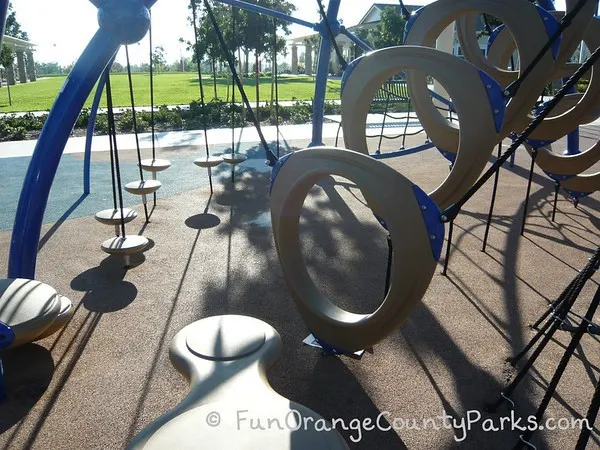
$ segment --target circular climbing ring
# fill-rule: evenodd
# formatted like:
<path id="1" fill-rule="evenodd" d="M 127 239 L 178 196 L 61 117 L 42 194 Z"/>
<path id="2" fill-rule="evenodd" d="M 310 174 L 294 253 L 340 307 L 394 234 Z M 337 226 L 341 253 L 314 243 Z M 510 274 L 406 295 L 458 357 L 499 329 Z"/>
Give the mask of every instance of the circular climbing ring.
<path id="1" fill-rule="evenodd" d="M 347 353 L 370 347 L 380 341 L 404 322 L 419 303 L 432 278 L 443 240 L 443 226 L 439 221 L 440 212 L 432 201 L 417 187 L 403 176 L 383 163 L 356 152 L 328 147 L 317 147 L 296 152 L 286 159 L 274 175 L 271 197 L 271 214 L 276 247 L 289 291 L 309 329 L 330 345 Z M 310 190 L 318 180 L 329 175 L 341 176 L 355 183 L 361 191 L 368 205 L 376 215 L 385 221 L 394 245 L 391 282 L 388 294 L 375 312 L 365 315 L 352 313 L 338 307 L 318 289 L 308 272 L 300 249 L 299 220 L 303 204 Z M 425 217 L 431 213 L 437 223 L 426 226 Z"/>
<path id="2" fill-rule="evenodd" d="M 469 63 L 451 55 L 427 47 L 403 46 L 383 49 L 369 54 L 356 66 L 347 80 L 342 93 L 342 122 L 346 147 L 368 155 L 365 125 L 372 100 L 378 88 L 387 80 L 403 70 L 412 69 L 433 75 L 445 86 L 454 101 L 455 108 L 461 121 L 459 151 L 452 171 L 437 189 L 429 195 L 442 210 L 460 199 L 476 180 L 483 170 L 491 152 L 498 141 L 504 106 L 501 90 L 497 83 Z M 447 123 L 432 103 L 425 84 L 425 90 L 417 89 L 411 100 L 423 126 L 434 143 L 445 138 L 441 122 Z M 497 101 L 492 105 L 490 99 L 496 97 Z"/>
<path id="3" fill-rule="evenodd" d="M 592 66 L 590 81 L 585 93 L 576 93 L 565 96 L 550 117 L 546 118 L 530 136 L 530 140 L 547 141 L 554 141 L 559 139 L 571 132 L 580 125 L 596 120 L 600 114 L 597 106 L 600 99 L 600 61 Z M 510 57 L 514 45 L 510 40 L 497 38 L 490 47 L 490 54 L 488 59 L 492 62 L 502 65 L 507 63 L 508 59 L 496 59 L 496 55 L 503 58 Z M 594 17 L 585 30 L 583 40 L 589 48 L 594 49 L 600 47 L 600 19 Z M 579 64 L 558 65 L 551 78 L 561 79 L 563 75 L 577 68 Z M 498 37 L 510 34 L 503 30 Z M 508 44 L 506 51 L 499 46 Z M 560 56 L 564 54 L 562 44 Z M 492 53 L 492 49 L 498 49 Z M 581 10 L 580 14 L 585 13 Z"/>
<path id="4" fill-rule="evenodd" d="M 436 40 L 446 27 L 466 14 L 478 11 L 493 15 L 502 21 L 510 31 L 516 43 L 519 54 L 521 68 L 527 67 L 536 57 L 539 51 L 547 42 L 549 37 L 539 9 L 527 0 L 506 0 L 501 2 L 490 0 L 438 0 L 420 10 L 409 27 L 405 41 L 406 45 L 416 45 L 435 47 Z M 520 89 L 507 105 L 506 116 L 501 135 L 505 138 L 510 132 L 520 131 L 527 125 L 530 108 L 534 105 L 547 79 L 548 74 L 554 70 L 554 60 L 551 52 L 546 52 L 522 84 Z M 455 151 L 458 147 L 458 130 L 442 117 L 438 110 L 434 113 L 441 118 L 437 122 L 441 130 L 435 134 L 446 136 L 443 141 L 436 140 L 432 135 L 433 130 L 426 129 L 434 144 L 447 151 Z M 421 102 L 428 99 L 426 73 L 409 70 L 407 74 L 408 87 L 411 97 L 419 98 Z M 482 55 L 476 64 L 493 78 L 501 81 L 503 72 L 511 76 L 511 72 L 502 70 L 490 64 Z M 438 73 L 429 73 L 436 78 Z M 465 45 L 471 45 L 468 39 Z M 445 87 L 443 80 L 438 79 Z M 415 101 L 415 111 L 418 106 Z M 461 117 L 461 123 L 466 123 Z"/>

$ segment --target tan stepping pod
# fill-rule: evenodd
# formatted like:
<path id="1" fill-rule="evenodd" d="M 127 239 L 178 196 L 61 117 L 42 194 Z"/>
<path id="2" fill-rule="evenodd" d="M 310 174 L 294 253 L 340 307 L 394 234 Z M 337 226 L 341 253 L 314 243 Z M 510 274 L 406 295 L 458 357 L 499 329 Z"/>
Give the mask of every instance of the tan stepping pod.
<path id="1" fill-rule="evenodd" d="M 36 340 L 52 333 L 46 333 L 51 327 L 53 332 L 57 330 L 53 324 L 61 312 L 61 308 L 71 303 L 65 297 L 64 304 L 59 295 L 52 287 L 38 281 L 26 279 L 0 279 L 0 322 L 10 326 L 15 335 L 15 339 L 10 348 L 16 347 Z"/>
<path id="2" fill-rule="evenodd" d="M 136 195 L 146 195 L 151 194 L 157 191 L 162 185 L 160 181 L 156 180 L 148 180 L 140 181 L 142 180 L 128 183 L 125 186 L 125 190 L 130 193 Z"/>
<path id="3" fill-rule="evenodd" d="M 499 140 L 496 113 L 501 114 L 500 110 L 494 110 L 488 98 L 488 92 L 499 89 L 493 81 L 488 84 L 484 83 L 480 71 L 472 64 L 448 54 L 431 48 L 411 46 L 401 46 L 374 51 L 363 58 L 362 62 L 356 66 L 347 81 L 342 94 L 342 120 L 345 144 L 348 149 L 368 154 L 366 135 L 366 122 L 372 100 L 382 84 L 400 71 L 412 69 L 434 76 L 445 88 L 452 98 L 461 123 L 460 134 L 460 147 L 450 147 L 451 152 L 459 149 L 452 171 L 439 187 L 430 194 L 440 208 L 444 209 L 459 200 L 478 178 L 484 168 L 493 149 Z M 428 137 L 441 149 L 448 150 L 442 145 L 459 137 L 459 131 L 456 125 L 450 125 L 433 104 L 429 95 L 425 78 L 420 78 L 415 82 L 424 82 L 423 89 L 415 89 L 411 102 Z M 451 127 L 452 133 L 448 134 L 446 124 Z M 503 103 L 499 107 L 503 112 Z"/>
<path id="4" fill-rule="evenodd" d="M 98 212 L 95 216 L 96 220 L 103 224 L 108 225 L 120 225 L 123 217 L 124 222 L 128 223 L 134 220 L 138 215 L 137 211 L 129 208 L 123 208 L 123 214 L 121 214 L 121 209 L 119 208 L 117 209 L 108 209 Z"/>
<path id="5" fill-rule="evenodd" d="M 231 165 L 236 165 L 244 162 L 247 160 L 247 156 L 238 153 L 234 153 L 234 154 L 229 153 L 227 154 L 223 154 L 222 156 L 223 162 L 224 162 Z"/>
<path id="6" fill-rule="evenodd" d="M 552 152 L 551 146 L 545 147 L 541 147 L 537 150 L 536 163 L 541 169 L 550 174 L 554 174 L 564 176 L 572 176 L 580 174 L 589 169 L 600 160 L 600 141 L 589 149 L 583 152 L 573 155 L 565 155 Z M 530 154 L 534 154 L 531 146 L 527 145 L 525 147 Z"/>
<path id="7" fill-rule="evenodd" d="M 102 250 L 107 253 L 112 255 L 123 256 L 125 260 L 125 265 L 130 266 L 130 256 L 136 254 L 140 253 L 147 247 L 149 242 L 148 239 L 143 236 L 135 235 L 129 235 L 125 237 L 118 236 L 118 237 L 111 238 L 103 242 L 101 246 Z"/>
<path id="8" fill-rule="evenodd" d="M 214 450 L 249 450 L 285 449 L 340 450 L 349 448 L 337 430 L 319 431 L 317 423 L 328 424 L 323 417 L 313 411 L 278 394 L 268 383 L 266 370 L 279 358 L 282 347 L 281 339 L 277 331 L 263 321 L 246 316 L 228 315 L 210 317 L 190 324 L 175 335 L 170 346 L 170 358 L 175 367 L 190 382 L 190 391 L 187 397 L 175 408 L 159 418 L 134 438 L 128 449 L 135 450 L 194 450 L 203 448 Z M 256 426 L 259 419 L 263 429 L 251 429 L 250 418 Z M 296 422 L 298 417 L 308 425 Z"/>
<path id="9" fill-rule="evenodd" d="M 217 166 L 224 162 L 223 157 L 219 156 L 206 156 L 204 157 L 200 157 L 193 161 L 194 164 L 199 167 L 204 168 L 212 168 Z"/>
<path id="10" fill-rule="evenodd" d="M 495 16 L 509 28 L 517 45 L 520 57 L 521 71 L 532 62 L 546 43 L 548 39 L 544 23 L 535 6 L 527 0 L 504 0 L 500 1 L 486 0 L 438 0 L 422 9 L 414 21 L 406 37 L 405 44 L 435 47 L 436 39 L 446 27 L 466 14 L 479 11 Z M 524 81 L 519 91 L 508 103 L 501 137 L 507 137 L 511 132 L 524 130 L 528 123 L 528 113 L 542 91 L 548 76 L 554 70 L 554 62 L 551 52 L 547 52 Z M 436 110 L 438 128 L 442 128 L 445 132 L 436 132 L 436 137 L 431 136 L 432 130 L 425 128 L 431 140 L 437 147 L 450 152 L 455 152 L 459 145 L 459 130 Z M 406 70 L 407 80 L 411 100 L 418 99 L 421 103 L 429 98 L 426 74 L 438 78 L 439 74 L 412 70 Z M 497 68 L 491 65 L 480 51 L 481 57 L 477 61 L 478 67 L 495 78 Z M 464 126 L 465 122 L 459 113 L 459 120 Z M 456 100 L 451 94 L 452 99 L 456 104 Z M 442 81 L 438 80 L 448 90 Z"/>
<path id="11" fill-rule="evenodd" d="M 368 156 L 352 151 L 327 147 L 316 147 L 292 153 L 280 168 L 273 183 L 270 202 L 272 225 L 277 251 L 288 289 L 310 331 L 328 344 L 341 351 L 352 352 L 371 347 L 382 340 L 404 323 L 421 300 L 431 280 L 437 263 L 434 248 L 438 244 L 440 252 L 443 239 L 443 225 L 439 234 L 430 234 L 425 224 L 423 214 L 427 209 L 439 220 L 439 211 L 431 200 L 429 205 L 420 205 L 416 198 L 413 183 L 387 165 Z M 394 246 L 391 281 L 389 292 L 377 310 L 369 314 L 354 314 L 337 306 L 319 290 L 309 274 L 300 248 L 299 221 L 304 202 L 311 188 L 320 180 L 331 175 L 344 177 L 357 185 L 374 214 L 385 222 Z"/>
<path id="12" fill-rule="evenodd" d="M 171 162 L 165 159 L 143 159 L 140 165 L 142 169 L 146 171 L 155 173 L 156 172 L 160 172 L 166 170 L 171 167 Z"/>
<path id="13" fill-rule="evenodd" d="M 69 322 L 72 317 L 74 313 L 74 309 L 71 301 L 67 298 L 61 295 L 58 296 L 59 300 L 60 306 L 58 314 L 52 324 L 40 335 L 35 340 L 40 340 L 49 336 L 53 334 L 61 329 Z"/>

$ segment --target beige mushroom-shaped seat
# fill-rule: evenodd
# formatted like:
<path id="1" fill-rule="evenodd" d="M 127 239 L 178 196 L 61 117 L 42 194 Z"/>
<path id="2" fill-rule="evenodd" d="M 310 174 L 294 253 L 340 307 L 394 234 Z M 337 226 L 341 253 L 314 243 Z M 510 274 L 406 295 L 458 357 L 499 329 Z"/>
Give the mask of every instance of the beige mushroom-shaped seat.
<path id="1" fill-rule="evenodd" d="M 156 420 L 136 436 L 129 445 L 130 450 L 161 450 L 168 449 L 195 450 L 199 448 L 233 450 L 262 450 L 266 449 L 289 450 L 293 449 L 340 450 L 349 448 L 336 429 L 323 430 L 320 425 L 331 426 L 324 418 L 306 407 L 283 397 L 272 389 L 268 382 L 266 371 L 279 357 L 282 347 L 281 339 L 277 331 L 263 321 L 245 316 L 229 315 L 209 317 L 188 325 L 175 335 L 170 346 L 170 357 L 175 368 L 190 381 L 190 392 L 180 404 Z M 262 428 L 258 430 L 250 426 L 250 420 L 255 424 L 260 421 Z"/>
<path id="2" fill-rule="evenodd" d="M 9 348 L 16 347 L 48 336 L 58 330 L 68 322 L 74 312 L 71 303 L 66 297 L 60 296 L 54 289 L 46 284 L 33 280 L 16 278 L 18 279 L 0 279 L 0 322 L 9 326 L 14 334 L 14 339 Z"/>
<path id="3" fill-rule="evenodd" d="M 129 235 L 127 236 L 118 236 L 107 240 L 102 243 L 101 247 L 103 251 L 111 255 L 123 256 L 127 268 L 130 264 L 130 258 L 131 256 L 142 252 L 148 246 L 149 242 L 146 237 L 137 235 Z"/>
<path id="4" fill-rule="evenodd" d="M 232 165 L 236 165 L 244 162 L 247 160 L 247 156 L 242 154 L 236 153 L 226 153 L 222 155 L 222 160 L 226 163 Z"/>
<path id="5" fill-rule="evenodd" d="M 325 147 L 315 147 L 293 153 L 278 162 L 272 172 L 271 209 L 272 225 L 277 251 L 288 289 L 310 331 L 323 343 L 339 352 L 350 353 L 371 347 L 382 340 L 402 324 L 420 302 L 432 278 L 444 241 L 444 227 L 440 220 L 441 213 L 434 202 L 421 190 L 406 178 L 382 162 L 354 151 Z M 303 204 L 311 188 L 321 179 L 330 176 L 340 176 L 353 182 L 361 191 L 368 205 L 379 220 L 384 222 L 393 242 L 394 247 L 390 288 L 381 305 L 372 314 L 355 314 L 338 307 L 320 291 L 309 274 L 300 247 L 299 224 Z"/>
<path id="6" fill-rule="evenodd" d="M 143 159 L 140 165 L 143 170 L 154 173 L 152 174 L 166 170 L 171 167 L 171 161 L 164 159 Z"/>
<path id="7" fill-rule="evenodd" d="M 366 123 L 371 103 L 377 91 L 384 82 L 399 72 L 417 70 L 435 77 L 446 89 L 453 100 L 460 122 L 460 144 L 458 153 L 451 172 L 438 188 L 430 194 L 440 208 L 444 209 L 459 200 L 478 178 L 485 166 L 494 147 L 498 143 L 504 109 L 504 102 L 501 90 L 497 83 L 473 65 L 449 54 L 430 48 L 404 45 L 375 51 L 365 56 L 348 77 L 342 93 L 342 122 L 346 148 L 367 154 Z M 447 121 L 434 106 L 429 95 L 426 79 L 422 78 L 423 86 L 417 88 L 413 82 L 412 104 L 422 125 L 433 143 L 453 141 L 454 135 L 459 136 L 459 129 Z M 454 127 L 450 136 L 446 131 L 445 124 Z M 437 146 L 441 150 L 448 150 L 442 146 Z"/>
<path id="8" fill-rule="evenodd" d="M 217 166 L 224 162 L 223 157 L 219 156 L 214 156 L 210 155 L 212 156 L 206 156 L 195 159 L 193 162 L 196 166 L 203 168 L 212 168 Z"/>

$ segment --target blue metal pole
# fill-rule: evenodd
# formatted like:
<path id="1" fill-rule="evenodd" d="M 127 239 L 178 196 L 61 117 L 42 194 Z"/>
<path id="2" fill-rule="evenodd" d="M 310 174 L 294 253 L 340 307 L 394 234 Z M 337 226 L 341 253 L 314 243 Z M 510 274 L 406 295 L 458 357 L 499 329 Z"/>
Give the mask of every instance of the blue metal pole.
<path id="1" fill-rule="evenodd" d="M 74 125 L 84 104 L 100 76 L 121 45 L 118 38 L 101 28 L 94 36 L 68 76 L 52 107 L 38 140 L 26 175 L 17 210 L 11 243 L 8 268 L 8 277 L 34 278 L 39 240 L 43 218 L 51 187 L 64 149 Z"/>
<path id="2" fill-rule="evenodd" d="M 9 0 L 0 0 L 0 48 L 1 48 L 3 36 L 4 36 L 7 16 L 8 12 Z"/>
<path id="3" fill-rule="evenodd" d="M 97 114 L 99 106 L 102 96 L 106 80 L 106 76 L 101 76 L 97 88 L 92 105 L 86 133 L 86 140 L 84 158 L 84 194 L 88 195 L 91 191 L 90 185 L 91 159 L 91 153 L 93 137 L 94 133 Z M 106 70 L 110 70 L 112 62 L 107 66 Z"/>
<path id="4" fill-rule="evenodd" d="M 353 42 L 364 50 L 368 52 L 373 50 L 373 48 L 353 34 L 353 33 L 349 32 L 346 28 L 342 26 L 340 29 L 340 33 L 344 35 L 350 39 Z"/>
<path id="5" fill-rule="evenodd" d="M 314 29 L 318 25 L 289 15 L 278 11 L 267 8 L 254 4 L 249 3 L 239 0 L 215 0 L 221 3 L 226 4 L 244 9 L 253 12 L 269 16 L 292 23 L 300 25 L 309 28 Z"/>
<path id="6" fill-rule="evenodd" d="M 332 45 L 324 19 L 320 23 L 317 30 L 321 36 L 318 65 L 316 79 L 313 103 L 313 117 L 312 140 L 308 147 L 311 147 L 323 145 L 323 138 L 324 106 Z M 330 24 L 334 37 L 338 35 L 340 31 L 340 25 L 337 19 L 341 0 L 330 0 L 326 16 Z"/>

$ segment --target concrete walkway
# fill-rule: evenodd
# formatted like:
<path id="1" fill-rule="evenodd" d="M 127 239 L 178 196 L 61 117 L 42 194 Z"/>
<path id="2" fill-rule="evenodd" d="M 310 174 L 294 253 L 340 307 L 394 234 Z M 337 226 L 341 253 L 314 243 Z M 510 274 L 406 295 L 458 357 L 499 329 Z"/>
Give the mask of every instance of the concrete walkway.
<path id="1" fill-rule="evenodd" d="M 160 132 L 156 133 L 156 148 L 168 148 L 184 146 L 204 146 L 204 133 L 200 130 L 191 130 L 189 131 L 180 131 Z M 26 141 L 0 142 L 0 158 L 23 157 L 32 156 L 37 140 L 24 140 Z M 285 125 L 279 127 L 280 141 L 305 140 L 308 146 L 312 132 L 312 123 L 297 125 Z M 232 139 L 232 130 L 228 128 L 208 129 L 208 137 L 209 145 L 221 145 L 230 144 Z M 242 128 L 235 128 L 234 135 L 236 143 L 244 143 L 259 142 L 259 134 L 253 126 Z M 340 116 L 325 116 L 331 123 L 325 123 L 323 127 L 323 139 L 335 138 L 338 132 Z M 72 137 L 67 143 L 64 154 L 73 154 L 85 152 L 85 137 Z M 119 150 L 130 150 L 136 148 L 135 134 L 119 134 L 117 138 Z M 95 136 L 92 142 L 92 152 L 109 151 L 109 141 L 107 136 Z M 404 125 L 404 120 L 387 119 L 384 135 L 394 135 L 398 133 L 398 128 Z M 275 126 L 261 127 L 266 141 L 271 142 L 277 140 L 277 130 Z M 380 128 L 383 116 L 382 114 L 369 114 L 367 128 Z M 141 148 L 152 148 L 152 133 L 140 133 L 139 138 Z M 419 125 L 418 121 L 411 121 L 408 131 L 414 131 Z M 339 145 L 344 145 L 341 139 Z M 340 129 L 340 138 L 342 133 Z"/>

